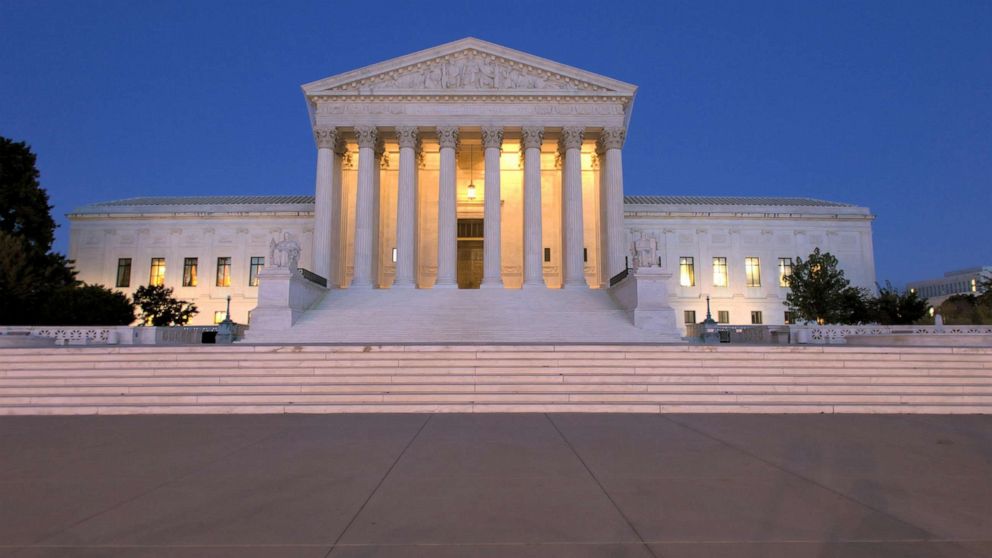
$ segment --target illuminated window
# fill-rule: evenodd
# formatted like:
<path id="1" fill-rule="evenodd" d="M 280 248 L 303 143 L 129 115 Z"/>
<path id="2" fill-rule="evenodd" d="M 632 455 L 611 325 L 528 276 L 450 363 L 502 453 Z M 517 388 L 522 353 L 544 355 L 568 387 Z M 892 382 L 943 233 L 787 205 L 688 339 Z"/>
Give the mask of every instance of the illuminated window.
<path id="1" fill-rule="evenodd" d="M 713 283 L 714 287 L 727 287 L 728 283 L 728 278 L 727 257 L 713 257 Z"/>
<path id="2" fill-rule="evenodd" d="M 763 321 L 762 311 L 751 311 L 751 324 L 756 325 L 762 325 Z"/>
<path id="3" fill-rule="evenodd" d="M 779 258 L 779 287 L 788 287 L 789 285 L 788 281 L 792 274 L 792 264 L 793 266 L 792 258 Z"/>
<path id="4" fill-rule="evenodd" d="M 196 287 L 198 283 L 197 279 L 198 263 L 198 258 L 185 258 L 184 263 L 183 280 L 182 287 Z"/>
<path id="5" fill-rule="evenodd" d="M 219 324 L 225 320 L 226 316 L 226 312 L 224 311 L 215 311 L 214 314 L 214 324 Z"/>
<path id="6" fill-rule="evenodd" d="M 680 257 L 680 286 L 687 287 L 695 286 L 694 265 L 694 257 Z"/>
<path id="7" fill-rule="evenodd" d="M 395 248 L 392 248 L 392 252 L 391 261 L 394 263 L 398 262 L 397 261 L 397 248 L 393 247 Z"/>
<path id="8" fill-rule="evenodd" d="M 788 325 L 789 324 L 795 324 L 795 313 L 792 311 L 785 311 L 784 314 L 784 323 Z"/>
<path id="9" fill-rule="evenodd" d="M 151 258 L 151 267 L 150 272 L 149 285 L 154 286 L 160 286 L 164 285 L 165 279 L 165 273 L 166 269 L 165 264 L 165 258 Z"/>
<path id="10" fill-rule="evenodd" d="M 259 272 L 264 266 L 265 261 L 264 257 L 251 257 L 250 261 L 249 278 L 249 287 L 257 287 L 259 284 L 259 280 L 258 276 Z"/>
<path id="11" fill-rule="evenodd" d="M 723 324 L 730 324 L 729 311 L 721 310 L 717 312 L 718 317 L 716 322 Z"/>
<path id="12" fill-rule="evenodd" d="M 977 292 L 977 281 L 974 277 L 970 282 L 970 288 L 971 292 Z"/>
<path id="13" fill-rule="evenodd" d="M 131 258 L 120 258 L 118 262 L 116 280 L 116 287 L 121 288 L 126 288 L 130 286 L 131 268 Z"/>
<path id="14" fill-rule="evenodd" d="M 218 257 L 217 260 L 216 286 L 221 287 L 229 287 L 231 283 L 231 257 Z"/>
<path id="15" fill-rule="evenodd" d="M 755 257 L 746 257 L 745 260 L 746 286 L 751 287 L 760 287 L 761 283 L 760 278 L 760 271 L 759 258 Z"/>
<path id="16" fill-rule="evenodd" d="M 696 312 L 693 310 L 684 310 L 684 324 L 696 324 Z"/>

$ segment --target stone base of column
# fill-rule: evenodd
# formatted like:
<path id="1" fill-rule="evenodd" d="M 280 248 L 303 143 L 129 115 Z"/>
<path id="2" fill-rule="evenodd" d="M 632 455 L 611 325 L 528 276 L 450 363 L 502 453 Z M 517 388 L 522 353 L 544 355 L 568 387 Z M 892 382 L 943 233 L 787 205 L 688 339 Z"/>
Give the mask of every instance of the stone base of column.
<path id="1" fill-rule="evenodd" d="M 533 289 L 534 288 L 547 288 L 546 282 L 542 281 L 525 281 L 522 285 L 523 288 Z"/>
<path id="2" fill-rule="evenodd" d="M 432 288 L 449 289 L 457 289 L 458 287 L 457 283 L 448 283 L 436 282 Z"/>
<path id="3" fill-rule="evenodd" d="M 563 282 L 563 287 L 576 287 L 589 288 L 589 286 L 583 278 L 582 280 L 567 280 Z"/>
<path id="4" fill-rule="evenodd" d="M 395 289 L 413 289 L 417 286 L 412 282 L 402 282 L 402 283 L 394 281 L 390 288 Z"/>
<path id="5" fill-rule="evenodd" d="M 488 281 L 484 279 L 480 286 L 481 289 L 500 289 L 505 288 L 501 280 L 488 280 Z"/>

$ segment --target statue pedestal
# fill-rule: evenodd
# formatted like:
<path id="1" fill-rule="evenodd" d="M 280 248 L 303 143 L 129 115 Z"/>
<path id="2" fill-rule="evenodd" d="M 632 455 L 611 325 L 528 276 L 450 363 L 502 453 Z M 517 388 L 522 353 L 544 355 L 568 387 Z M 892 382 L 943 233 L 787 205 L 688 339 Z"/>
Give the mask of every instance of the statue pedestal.
<path id="1" fill-rule="evenodd" d="M 297 270 L 286 267 L 269 267 L 261 270 L 258 275 L 259 281 L 258 304 L 252 312 L 249 327 L 246 336 L 247 341 L 257 337 L 260 332 L 269 331 L 283 331 L 289 328 L 302 316 L 304 312 L 321 298 L 326 291 L 325 288 L 303 278 Z"/>
<path id="2" fill-rule="evenodd" d="M 657 267 L 643 267 L 632 271 L 626 278 L 609 290 L 617 301 L 628 313 L 634 325 L 639 328 L 659 334 L 662 341 L 681 341 L 682 335 L 678 328 L 674 309 L 668 303 L 667 283 L 673 275 Z"/>

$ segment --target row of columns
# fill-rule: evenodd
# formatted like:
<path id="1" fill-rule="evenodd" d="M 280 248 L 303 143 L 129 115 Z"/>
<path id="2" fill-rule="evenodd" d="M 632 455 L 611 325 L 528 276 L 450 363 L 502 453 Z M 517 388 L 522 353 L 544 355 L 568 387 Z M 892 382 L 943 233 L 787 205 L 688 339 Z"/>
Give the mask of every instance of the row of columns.
<path id="1" fill-rule="evenodd" d="M 341 244 L 336 234 L 340 229 L 341 193 L 341 156 L 346 151 L 338 128 L 319 128 L 314 131 L 318 148 L 313 253 L 315 272 L 336 284 Z M 352 288 L 373 287 L 377 272 L 379 170 L 384 148 L 378 128 L 371 126 L 355 126 L 354 131 L 359 149 Z M 585 286 L 583 209 L 581 171 L 581 147 L 586 130 L 580 127 L 561 128 L 559 145 L 562 161 L 563 185 L 563 282 L 566 287 Z M 597 141 L 601 170 L 602 243 L 604 248 L 604 282 L 624 268 L 623 195 L 621 150 L 625 133 L 624 128 L 604 128 Z M 395 136 L 399 145 L 399 166 L 396 223 L 396 272 L 393 288 L 412 288 L 416 286 L 415 253 L 418 127 L 395 127 Z M 438 220 L 438 244 L 436 288 L 457 288 L 456 152 L 459 136 L 458 127 L 437 127 L 436 134 L 440 149 Z M 544 135 L 544 127 L 524 127 L 521 131 L 521 144 L 524 151 L 524 287 L 544 286 L 543 267 L 541 176 L 540 158 Z M 501 229 L 500 158 L 503 136 L 502 127 L 484 127 L 481 134 L 484 150 L 484 255 L 482 288 L 501 288 Z"/>

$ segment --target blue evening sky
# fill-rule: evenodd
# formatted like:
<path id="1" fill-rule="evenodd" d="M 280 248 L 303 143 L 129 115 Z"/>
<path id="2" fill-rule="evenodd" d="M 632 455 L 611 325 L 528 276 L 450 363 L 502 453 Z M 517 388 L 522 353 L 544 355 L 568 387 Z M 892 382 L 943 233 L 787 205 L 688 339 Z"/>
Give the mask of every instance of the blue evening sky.
<path id="1" fill-rule="evenodd" d="M 992 2 L 615 2 L 465 1 L 289 2 L 0 0 L 0 135 L 31 143 L 61 224 L 56 249 L 67 250 L 66 212 L 83 203 L 139 195 L 313 193 L 315 151 L 300 84 L 467 36 L 474 36 L 638 85 L 639 89 L 624 155 L 626 192 L 640 194 L 753 195 L 807 196 L 866 205 L 878 216 L 874 228 L 878 278 L 899 284 L 962 267 L 992 263 Z"/>

